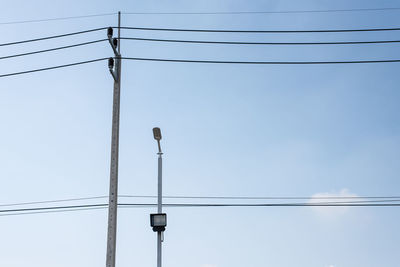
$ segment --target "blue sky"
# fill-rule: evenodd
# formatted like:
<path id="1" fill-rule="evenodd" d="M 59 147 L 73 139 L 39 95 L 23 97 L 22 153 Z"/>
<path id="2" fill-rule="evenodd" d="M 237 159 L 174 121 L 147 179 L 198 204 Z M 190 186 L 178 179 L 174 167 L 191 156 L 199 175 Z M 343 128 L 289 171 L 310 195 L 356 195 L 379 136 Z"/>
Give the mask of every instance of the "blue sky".
<path id="1" fill-rule="evenodd" d="M 156 126 L 162 128 L 164 157 L 164 194 L 169 195 L 302 196 L 398 195 L 400 162 L 399 81 L 399 64 L 286 66 L 206 65 L 124 61 L 122 65 L 121 128 L 120 145 L 120 194 L 139 195 L 156 194 L 156 146 L 150 130 Z M 31 201 L 108 195 L 112 92 L 113 81 L 104 61 L 92 64 L 0 79 L 0 148 L 1 175 L 0 204 Z M 167 267 L 307 266 L 312 267 L 398 267 L 400 259 L 397 247 L 400 240 L 397 222 L 400 218 L 398 208 L 274 208 L 167 208 L 168 226 L 165 235 L 163 263 Z M 107 210 L 86 211 L 1 217 L 0 265 L 12 267 L 33 266 L 87 267 L 105 266 Z M 310 10 L 400 7 L 399 1 L 150 1 L 72 1 L 15 1 L 3 3 L 0 13 L 0 23 L 16 21 L 117 12 L 186 12 Z M 233 29 L 325 29 L 399 27 L 399 11 L 371 11 L 325 13 L 226 15 L 122 15 L 122 26 Z M 227 46 L 184 44 L 167 44 L 124 41 L 121 48 L 122 56 L 214 60 L 307 61 L 399 59 L 398 44 L 305 47 Z M 149 225 L 149 214 L 156 209 L 119 209 L 117 247 L 117 267 L 155 266 L 156 238 Z M 140 37 L 250 41 L 331 41 L 399 39 L 399 32 L 270 35 L 144 32 L 122 31 L 125 36 Z M 91 18 L 23 24 L 0 24 L 1 32 L 0 43 L 116 25 L 116 15 Z M 0 74 L 111 56 L 113 52 L 106 42 L 90 46 L 1 61 Z M 0 56 L 105 38 L 105 31 L 49 41 L 0 48 Z"/>

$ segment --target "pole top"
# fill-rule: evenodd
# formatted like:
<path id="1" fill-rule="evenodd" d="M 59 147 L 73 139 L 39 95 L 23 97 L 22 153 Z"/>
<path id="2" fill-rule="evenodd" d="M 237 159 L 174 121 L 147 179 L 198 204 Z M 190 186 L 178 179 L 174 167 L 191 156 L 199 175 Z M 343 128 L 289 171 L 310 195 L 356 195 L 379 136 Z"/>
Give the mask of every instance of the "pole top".
<path id="1" fill-rule="evenodd" d="M 154 128 L 153 129 L 153 136 L 155 140 L 160 141 L 162 138 L 161 132 L 160 128 L 156 127 Z"/>
<path id="2" fill-rule="evenodd" d="M 161 132 L 160 128 L 156 127 L 154 128 L 153 129 L 153 136 L 156 141 L 157 139 L 158 146 L 158 150 L 159 150 L 158 154 L 160 155 L 162 154 L 161 149 L 160 141 L 162 138 Z"/>

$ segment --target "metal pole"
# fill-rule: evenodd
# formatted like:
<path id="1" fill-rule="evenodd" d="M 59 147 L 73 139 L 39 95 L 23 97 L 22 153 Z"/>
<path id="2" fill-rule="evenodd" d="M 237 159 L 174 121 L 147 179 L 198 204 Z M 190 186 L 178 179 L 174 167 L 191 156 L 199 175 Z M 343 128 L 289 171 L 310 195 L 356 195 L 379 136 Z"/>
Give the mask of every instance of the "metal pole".
<path id="1" fill-rule="evenodd" d="M 161 150 L 158 154 L 159 155 L 158 160 L 158 208 L 158 214 L 162 213 L 162 154 Z M 163 240 L 163 232 L 159 231 L 157 233 L 157 267 L 161 267 L 161 265 L 162 249 L 161 244 Z"/>
<path id="2" fill-rule="evenodd" d="M 118 168 L 119 146 L 119 131 L 120 109 L 120 93 L 121 69 L 120 42 L 118 43 L 118 55 L 116 59 L 116 73 L 117 78 L 114 82 L 113 95 L 113 104 L 112 127 L 111 153 L 110 174 L 109 202 L 108 215 L 107 249 L 106 263 L 106 267 L 115 267 L 116 243 L 117 214 L 118 196 Z M 118 14 L 118 41 L 120 41 L 120 28 L 121 16 L 120 11 Z"/>

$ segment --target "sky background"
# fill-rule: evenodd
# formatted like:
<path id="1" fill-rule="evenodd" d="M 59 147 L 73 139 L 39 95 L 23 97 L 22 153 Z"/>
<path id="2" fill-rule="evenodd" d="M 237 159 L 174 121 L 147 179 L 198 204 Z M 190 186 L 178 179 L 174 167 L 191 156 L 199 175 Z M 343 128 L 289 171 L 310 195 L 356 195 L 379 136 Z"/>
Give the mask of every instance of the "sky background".
<path id="1" fill-rule="evenodd" d="M 163 134 L 165 195 L 211 196 L 382 196 L 399 195 L 400 146 L 399 63 L 375 64 L 291 66 L 185 64 L 123 61 L 122 68 L 119 193 L 125 195 L 156 195 L 157 147 L 150 130 L 157 125 Z M 0 153 L 1 171 L 0 204 L 108 195 L 113 80 L 108 72 L 107 63 L 103 62 L 0 79 Z M 166 208 L 168 224 L 163 245 L 163 266 L 168 267 L 288 267 L 296 266 L 319 267 L 398 267 L 400 263 L 398 222 L 400 218 L 399 208 L 371 208 L 249 207 L 243 208 Z M 20 1 L 3 2 L 0 11 L 1 43 L 117 25 L 117 15 L 35 23 L 5 24 L 9 22 L 118 12 L 192 12 L 313 10 L 400 7 L 400 1 L 257 1 Z M 99 210 L 1 217 L 0 265 L 10 267 L 92 267 L 105 266 L 107 210 Z M 121 55 L 131 57 L 253 61 L 315 61 L 400 59 L 398 44 L 339 46 L 236 46 L 158 43 L 122 41 Z M 187 28 L 277 30 L 336 29 L 399 27 L 399 10 L 354 12 L 224 15 L 122 15 L 122 26 Z M 156 208 L 118 209 L 117 267 L 135 266 L 148 267 L 156 265 L 156 235 L 149 226 L 149 216 Z M 400 40 L 400 32 L 289 34 L 248 34 L 145 32 L 123 30 L 124 37 L 278 42 L 384 40 Z M 1 61 L 0 74 L 113 56 L 112 50 L 106 42 L 95 45 Z M 106 38 L 106 30 L 87 34 L 15 46 L 0 47 L 1 56 Z M 103 199 L 78 203 L 104 203 Z M 153 198 L 136 202 L 156 202 Z M 121 199 L 125 204 L 135 199 Z"/>

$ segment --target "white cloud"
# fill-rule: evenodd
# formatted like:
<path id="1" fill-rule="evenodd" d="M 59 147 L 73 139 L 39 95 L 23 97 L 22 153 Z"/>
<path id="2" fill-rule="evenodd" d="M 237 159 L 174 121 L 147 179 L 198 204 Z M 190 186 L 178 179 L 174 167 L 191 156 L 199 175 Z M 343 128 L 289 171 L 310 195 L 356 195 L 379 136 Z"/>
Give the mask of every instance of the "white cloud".
<path id="1" fill-rule="evenodd" d="M 311 196 L 311 198 L 309 201 L 310 204 L 323 202 L 324 203 L 353 201 L 355 200 L 350 198 L 354 197 L 358 197 L 358 195 L 350 192 L 348 189 L 344 188 L 338 192 L 331 192 L 317 193 Z M 326 218 L 331 219 L 340 217 L 345 215 L 349 211 L 349 207 L 342 206 L 338 207 L 328 207 L 315 206 L 311 208 L 319 215 Z M 347 197 L 351 199 L 344 199 L 342 198 Z M 334 267 L 332 264 L 328 267 Z M 338 197 L 337 200 L 333 198 Z M 357 201 L 361 201 L 358 198 Z"/>

